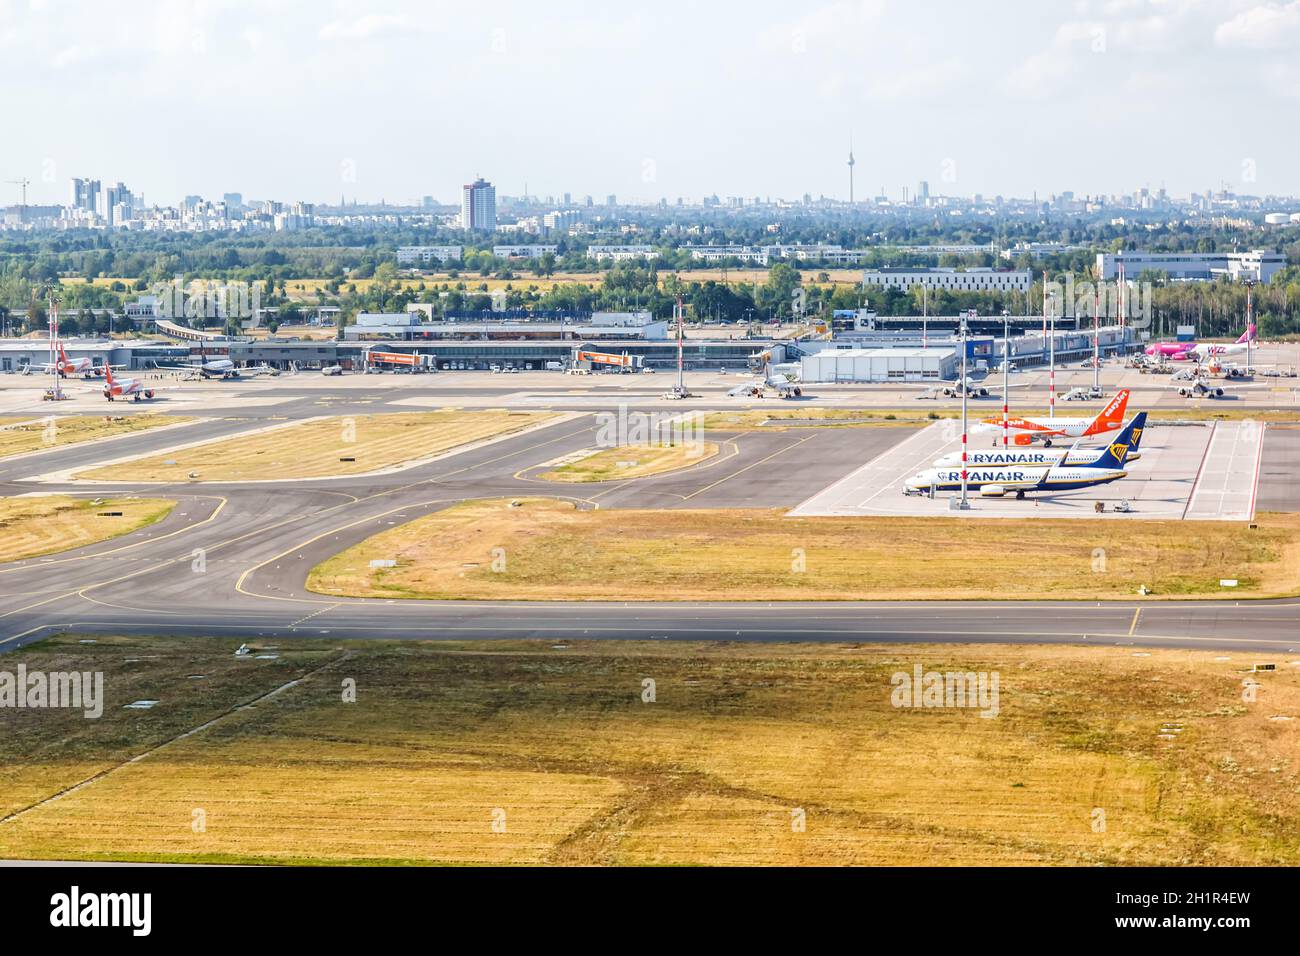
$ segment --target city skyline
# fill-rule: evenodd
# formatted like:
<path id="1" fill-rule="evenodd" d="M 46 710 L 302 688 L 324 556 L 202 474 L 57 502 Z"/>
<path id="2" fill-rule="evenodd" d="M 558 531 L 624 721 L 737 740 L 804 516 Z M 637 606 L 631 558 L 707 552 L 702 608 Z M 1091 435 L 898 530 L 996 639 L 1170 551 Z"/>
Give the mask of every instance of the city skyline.
<path id="1" fill-rule="evenodd" d="M 828 2 L 802 11 L 760 1 L 738 19 L 734 12 L 666 3 L 662 18 L 573 3 L 545 9 L 506 4 L 487 12 L 393 4 L 282 4 L 272 24 L 245 0 L 159 6 L 0 2 L 0 77 L 21 94 L 10 105 L 14 136 L 0 169 L 3 180 L 30 179 L 29 204 L 61 202 L 74 175 L 127 183 L 153 203 L 176 204 L 188 193 L 325 200 L 341 195 L 416 205 L 425 194 L 452 206 L 458 186 L 482 169 L 505 195 L 616 194 L 629 200 L 712 194 L 848 198 L 845 144 L 853 135 L 857 199 L 925 182 L 948 195 L 1115 194 L 1145 186 L 1179 195 L 1222 189 L 1249 194 L 1300 195 L 1300 171 L 1292 161 L 1300 136 L 1284 119 L 1300 100 L 1300 72 L 1287 54 L 1300 39 L 1300 2 L 1015 2 L 991 11 L 954 3 L 922 10 L 882 0 Z M 17 187 L 5 185 L 4 205 L 18 203 Z M 105 101 L 132 104 L 125 111 L 96 109 Z M 678 29 L 687 15 L 699 29 Z"/>

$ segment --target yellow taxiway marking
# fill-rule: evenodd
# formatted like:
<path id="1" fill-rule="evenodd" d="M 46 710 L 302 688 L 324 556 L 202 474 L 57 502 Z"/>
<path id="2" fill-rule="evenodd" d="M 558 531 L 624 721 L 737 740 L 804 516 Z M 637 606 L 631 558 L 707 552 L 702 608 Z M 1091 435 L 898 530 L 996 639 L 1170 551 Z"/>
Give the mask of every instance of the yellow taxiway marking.
<path id="1" fill-rule="evenodd" d="M 696 491 L 684 496 L 682 500 L 688 500 L 713 488 L 722 483 L 764 463 L 809 440 L 814 436 L 810 435 L 784 447 L 769 455 L 742 468 L 737 471 L 701 488 Z"/>
<path id="2" fill-rule="evenodd" d="M 1128 636 L 1133 636 L 1138 623 L 1142 608 L 1138 606 L 1135 610 L 1128 632 Z"/>

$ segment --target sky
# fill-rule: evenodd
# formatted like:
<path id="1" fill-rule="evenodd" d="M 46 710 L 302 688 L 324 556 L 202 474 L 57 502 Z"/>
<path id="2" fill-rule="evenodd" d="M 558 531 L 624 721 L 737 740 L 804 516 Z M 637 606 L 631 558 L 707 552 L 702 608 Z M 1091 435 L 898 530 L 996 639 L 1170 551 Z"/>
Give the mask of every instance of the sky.
<path id="1" fill-rule="evenodd" d="M 1164 188 L 1176 195 L 1226 187 L 1238 193 L 1300 195 L 1300 0 L 714 0 L 632 0 L 464 3 L 325 0 L 0 0 L 0 180 L 30 179 L 29 203 L 66 202 L 70 176 L 123 182 L 150 203 L 174 204 L 187 194 L 314 201 L 458 201 L 459 186 L 481 174 L 503 194 L 618 196 L 621 201 L 703 196 L 848 197 L 847 155 L 852 137 L 857 197 L 909 193 L 924 179 L 934 194 L 1030 196 L 1072 190 L 1078 195 Z M 18 187 L 0 182 L 0 204 L 18 202 Z"/>

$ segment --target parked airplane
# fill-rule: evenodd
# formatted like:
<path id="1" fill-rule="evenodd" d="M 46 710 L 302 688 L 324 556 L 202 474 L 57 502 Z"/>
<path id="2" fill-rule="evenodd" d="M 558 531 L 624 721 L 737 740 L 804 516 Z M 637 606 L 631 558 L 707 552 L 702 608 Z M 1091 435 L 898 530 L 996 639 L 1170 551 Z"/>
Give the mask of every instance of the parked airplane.
<path id="1" fill-rule="evenodd" d="M 1135 435 L 1140 440 L 1141 431 L 1145 428 L 1146 411 L 1137 414 L 1125 429 L 1098 456 L 1096 460 L 1085 464 L 1009 465 L 978 467 L 967 466 L 966 483 L 967 490 L 985 497 L 1002 497 L 1012 493 L 1020 500 L 1029 492 L 1056 492 L 1086 488 L 1115 481 L 1128 475 L 1124 469 Z M 962 470 L 958 468 L 929 468 L 904 481 L 903 491 L 904 495 L 918 495 L 960 490 L 962 486 Z"/>
<path id="2" fill-rule="evenodd" d="M 994 392 L 1001 392 L 1004 387 L 1000 384 L 987 384 L 987 379 L 978 381 L 967 375 L 964 379 L 946 380 L 930 383 L 907 383 L 905 387 L 923 389 L 922 394 L 916 397 L 922 399 L 939 395 L 946 397 L 960 397 L 964 391 L 970 397 L 987 397 Z M 1028 387 L 1028 383 L 1014 383 L 1006 387 L 1012 389 Z"/>
<path id="3" fill-rule="evenodd" d="M 790 398 L 802 396 L 802 390 L 795 378 L 791 376 L 774 372 L 770 364 L 765 361 L 762 367 L 762 377 L 757 381 L 746 382 L 729 390 L 727 394 L 732 397 L 764 397 L 768 390 L 774 391 L 779 398 Z"/>
<path id="4" fill-rule="evenodd" d="M 1167 386 L 1177 390 L 1180 396 L 1187 398 L 1224 398 L 1227 390 L 1248 389 L 1258 387 L 1254 385 L 1220 385 L 1205 375 L 1197 374 Z"/>
<path id="5" fill-rule="evenodd" d="M 86 377 L 102 375 L 102 367 L 93 365 L 93 359 L 89 357 L 70 359 L 61 343 L 57 344 L 58 360 L 53 363 L 43 363 L 39 366 L 46 375 L 55 372 L 64 378 L 80 375 Z M 113 368 L 122 368 L 125 366 L 118 365 Z"/>
<path id="6" fill-rule="evenodd" d="M 1254 323 L 1250 323 L 1247 328 L 1237 340 L 1230 345 L 1188 342 L 1160 342 L 1148 346 L 1145 351 L 1146 355 L 1156 358 L 1165 358 L 1177 361 L 1190 361 L 1203 362 L 1211 357 L 1246 351 L 1248 345 L 1257 341 L 1257 331 Z"/>
<path id="7" fill-rule="evenodd" d="M 967 456 L 967 468 L 1003 465 L 1089 465 L 1095 463 L 1105 451 L 1096 449 L 1009 449 L 1005 450 L 981 451 L 968 451 Z M 933 463 L 936 468 L 961 468 L 961 452 L 953 452 L 944 455 Z M 1127 461 L 1140 460 L 1140 442 L 1144 429 L 1140 427 L 1133 431 Z"/>
<path id="8" fill-rule="evenodd" d="M 173 366 L 161 365 L 155 362 L 155 368 L 160 370 L 189 372 L 203 378 L 236 379 L 246 375 L 270 374 L 275 371 L 266 366 L 259 366 L 255 368 L 239 368 L 228 358 L 205 360 L 195 363 Z"/>
<path id="9" fill-rule="evenodd" d="M 1080 417 L 1012 417 L 1007 420 L 1007 429 L 1011 442 L 1017 445 L 1028 445 L 1040 440 L 1049 448 L 1055 438 L 1075 439 L 1103 435 L 1121 428 L 1130 393 L 1128 389 L 1121 389 L 1097 415 L 1090 418 Z M 996 441 L 1003 431 L 1003 420 L 999 418 L 986 418 L 970 427 L 971 434 L 993 434 Z"/>
<path id="10" fill-rule="evenodd" d="M 111 402 L 119 398 L 130 398 L 137 402 L 143 399 L 154 399 L 156 388 L 148 387 L 139 379 L 114 379 L 111 368 L 105 368 L 105 385 L 103 389 L 103 395 Z"/>

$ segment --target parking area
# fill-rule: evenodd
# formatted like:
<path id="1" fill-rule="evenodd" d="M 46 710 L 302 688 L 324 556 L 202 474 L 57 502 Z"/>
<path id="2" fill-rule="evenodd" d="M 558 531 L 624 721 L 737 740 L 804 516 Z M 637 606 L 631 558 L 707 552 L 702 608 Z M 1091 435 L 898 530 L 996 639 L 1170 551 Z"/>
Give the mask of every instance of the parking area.
<path id="1" fill-rule="evenodd" d="M 1141 458 L 1129 464 L 1127 478 L 1091 489 L 1029 495 L 1026 499 L 969 497 L 971 508 L 963 514 L 978 518 L 1092 518 L 1249 521 L 1254 515 L 1264 430 L 1257 422 L 1198 422 L 1165 425 L 1155 421 L 1143 437 Z M 930 425 L 795 507 L 791 516 L 952 516 L 951 493 L 943 493 L 933 498 L 903 495 L 903 481 L 917 472 L 930 467 L 939 456 L 960 449 L 960 426 L 949 420 Z M 1112 510 L 1122 500 L 1132 507 L 1128 514 Z M 1105 511 L 1096 511 L 1097 502 L 1103 502 Z"/>

